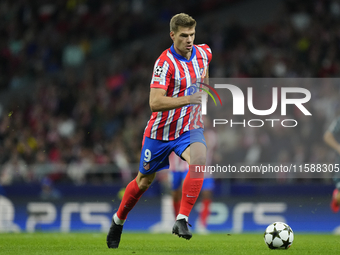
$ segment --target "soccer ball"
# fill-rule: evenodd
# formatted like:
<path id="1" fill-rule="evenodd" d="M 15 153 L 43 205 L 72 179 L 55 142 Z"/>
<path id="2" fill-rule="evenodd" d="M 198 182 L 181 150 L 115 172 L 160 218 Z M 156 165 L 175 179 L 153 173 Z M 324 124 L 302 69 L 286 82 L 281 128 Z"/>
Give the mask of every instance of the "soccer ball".
<path id="1" fill-rule="evenodd" d="M 270 249 L 287 249 L 292 245 L 294 238 L 293 230 L 286 223 L 280 222 L 274 222 L 267 227 L 264 233 L 264 240 Z"/>

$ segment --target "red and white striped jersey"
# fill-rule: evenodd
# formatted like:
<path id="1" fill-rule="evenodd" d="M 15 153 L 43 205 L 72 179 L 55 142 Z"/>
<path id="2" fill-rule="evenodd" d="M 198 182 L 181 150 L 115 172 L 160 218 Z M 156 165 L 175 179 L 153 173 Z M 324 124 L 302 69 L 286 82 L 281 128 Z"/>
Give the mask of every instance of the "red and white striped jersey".
<path id="1" fill-rule="evenodd" d="M 169 49 L 165 50 L 156 61 L 154 67 L 154 71 L 150 87 L 153 88 L 161 88 L 167 91 L 165 96 L 177 97 L 190 95 L 190 86 L 194 86 L 199 87 L 196 82 L 203 81 L 207 69 L 212 57 L 211 49 L 205 44 L 194 45 L 191 56 L 189 60 L 178 54 L 172 45 Z M 203 123 L 200 105 L 188 105 L 180 108 L 162 112 L 153 112 L 148 122 L 144 132 L 144 136 L 154 139 L 166 141 L 173 140 L 179 137 L 184 132 L 194 129 L 203 128 Z"/>

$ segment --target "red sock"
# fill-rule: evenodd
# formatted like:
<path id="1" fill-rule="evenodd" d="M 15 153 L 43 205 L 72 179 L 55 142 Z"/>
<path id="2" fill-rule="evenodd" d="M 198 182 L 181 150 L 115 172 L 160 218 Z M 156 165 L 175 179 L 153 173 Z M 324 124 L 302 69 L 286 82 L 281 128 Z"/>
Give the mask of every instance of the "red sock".
<path id="1" fill-rule="evenodd" d="M 195 172 L 195 167 L 198 165 L 189 165 L 189 170 L 184 180 L 182 190 L 182 198 L 179 213 L 184 215 L 189 216 L 190 213 L 199 195 L 203 183 L 204 177 L 203 179 L 204 173 L 199 173 Z"/>
<path id="2" fill-rule="evenodd" d="M 117 215 L 119 219 L 124 220 L 126 219 L 128 214 L 132 209 L 138 201 L 139 199 L 146 190 L 140 190 L 136 181 L 136 179 L 133 179 L 127 186 L 123 197 L 118 210 Z"/>
<path id="3" fill-rule="evenodd" d="M 207 217 L 209 216 L 210 212 L 209 208 L 211 201 L 212 200 L 205 198 L 207 199 L 203 199 L 202 204 L 203 204 L 203 208 L 200 214 L 200 218 L 203 225 L 204 226 L 206 227 L 207 223 Z"/>
<path id="4" fill-rule="evenodd" d="M 176 217 L 179 213 L 181 202 L 182 201 L 173 201 L 173 205 L 175 216 Z"/>

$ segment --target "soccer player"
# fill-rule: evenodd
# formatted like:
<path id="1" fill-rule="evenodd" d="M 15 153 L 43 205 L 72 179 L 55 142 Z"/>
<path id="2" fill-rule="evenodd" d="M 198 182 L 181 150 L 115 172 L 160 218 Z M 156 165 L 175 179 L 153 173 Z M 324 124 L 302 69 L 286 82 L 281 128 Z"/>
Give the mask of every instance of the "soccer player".
<path id="1" fill-rule="evenodd" d="M 340 163 L 340 117 L 337 118 L 337 119 L 333 121 L 329 128 L 325 133 L 324 135 L 324 139 L 325 143 L 329 145 L 332 148 L 338 153 L 337 163 Z M 335 188 L 333 192 L 332 198 L 330 206 L 332 211 L 335 213 L 339 212 L 340 206 L 340 178 L 339 173 L 336 173 L 336 174 L 333 179 L 335 184 Z"/>
<path id="2" fill-rule="evenodd" d="M 208 67 L 212 57 L 210 48 L 206 45 L 194 45 L 196 21 L 189 15 L 181 13 L 172 17 L 170 24 L 170 36 L 174 44 L 162 53 L 155 63 L 154 70 L 150 86 L 150 92 L 149 103 L 152 113 L 144 132 L 138 176 L 128 184 L 118 210 L 113 216 L 112 223 L 107 236 L 107 244 L 109 248 L 118 248 L 124 223 L 128 214 L 151 184 L 155 177 L 157 171 L 170 168 L 168 157 L 172 151 L 189 163 L 189 171 L 184 181 L 180 209 L 171 233 L 186 239 L 190 239 L 192 235 L 188 228 L 188 217 L 199 195 L 203 181 L 203 173 L 193 174 L 197 167 L 205 166 L 206 152 L 206 146 L 203 134 L 203 124 L 201 110 L 202 99 L 206 94 L 198 90 L 190 96 L 191 87 L 208 77 Z"/>

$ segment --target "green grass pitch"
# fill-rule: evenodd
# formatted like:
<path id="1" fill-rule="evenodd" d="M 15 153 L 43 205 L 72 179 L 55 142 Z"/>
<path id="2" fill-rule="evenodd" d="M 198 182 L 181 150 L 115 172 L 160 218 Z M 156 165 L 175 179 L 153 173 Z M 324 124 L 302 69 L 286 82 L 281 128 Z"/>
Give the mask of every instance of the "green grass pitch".
<path id="1" fill-rule="evenodd" d="M 169 234 L 129 233 L 127 232 L 122 234 L 122 240 L 118 249 L 108 249 L 106 245 L 106 235 L 101 233 L 72 233 L 68 234 L 58 233 L 40 233 L 0 234 L 0 254 L 4 255 L 11 254 L 15 255 L 19 254 L 28 255 L 33 254 L 37 255 L 44 254 L 48 255 L 59 254 L 82 255 L 89 254 L 93 255 L 100 254 L 114 254 L 159 255 L 184 254 L 182 255 L 227 254 L 297 254 L 301 255 L 306 254 L 339 254 L 340 246 L 340 236 L 333 235 L 307 234 L 295 234 L 295 239 L 292 246 L 287 250 L 270 250 L 265 244 L 263 240 L 263 234 L 259 233 L 243 234 L 214 234 L 204 235 L 194 234 L 192 239 L 188 241 Z"/>

